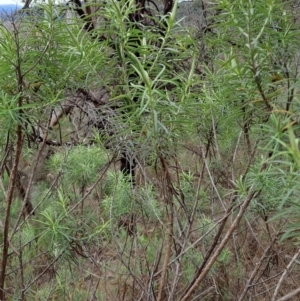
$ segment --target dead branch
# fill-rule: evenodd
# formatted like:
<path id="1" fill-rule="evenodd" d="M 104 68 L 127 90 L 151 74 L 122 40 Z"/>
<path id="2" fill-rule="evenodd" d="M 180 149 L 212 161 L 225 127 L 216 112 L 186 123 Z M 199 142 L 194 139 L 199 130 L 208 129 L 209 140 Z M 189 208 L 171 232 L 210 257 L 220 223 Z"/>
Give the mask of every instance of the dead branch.
<path id="1" fill-rule="evenodd" d="M 274 292 L 273 296 L 272 297 L 271 301 L 275 301 L 276 298 L 279 292 L 279 289 L 282 283 L 286 276 L 289 272 L 295 261 L 296 261 L 300 254 L 300 250 L 299 248 L 296 254 L 295 254 L 284 271 L 284 272 L 279 280 Z"/>
<path id="2" fill-rule="evenodd" d="M 300 294 L 300 287 L 287 294 L 279 299 L 275 300 L 278 301 L 285 301 L 290 300 L 294 297 Z"/>
<path id="3" fill-rule="evenodd" d="M 246 198 L 242 204 L 241 203 L 240 209 L 234 221 L 217 248 L 211 258 L 207 263 L 203 270 L 198 277 L 195 282 L 188 291 L 184 294 L 180 300 L 181 301 L 188 301 L 194 292 L 199 286 L 202 281 L 210 270 L 227 243 L 230 238 L 232 234 L 239 224 L 239 223 L 247 208 L 253 198 L 258 196 L 260 193 L 260 191 L 251 191 L 251 189 L 250 189 Z"/>

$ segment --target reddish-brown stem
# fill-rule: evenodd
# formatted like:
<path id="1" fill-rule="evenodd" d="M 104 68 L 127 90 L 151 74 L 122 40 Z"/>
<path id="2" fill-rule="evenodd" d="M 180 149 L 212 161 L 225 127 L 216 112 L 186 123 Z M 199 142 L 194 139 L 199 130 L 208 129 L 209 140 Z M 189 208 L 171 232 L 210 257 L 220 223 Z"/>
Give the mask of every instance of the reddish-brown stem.
<path id="1" fill-rule="evenodd" d="M 20 158 L 23 144 L 23 139 L 24 137 L 22 132 L 22 128 L 21 124 L 18 124 L 17 129 L 17 140 L 16 151 L 12 169 L 9 180 L 9 184 L 8 189 L 6 200 L 6 209 L 3 236 L 2 258 L 0 274 L 0 300 L 4 300 L 5 298 L 4 283 L 5 285 L 5 277 L 8 255 L 9 243 L 9 239 L 8 235 L 9 229 L 10 214 L 13 197 L 13 193 L 16 183 L 18 168 Z"/>

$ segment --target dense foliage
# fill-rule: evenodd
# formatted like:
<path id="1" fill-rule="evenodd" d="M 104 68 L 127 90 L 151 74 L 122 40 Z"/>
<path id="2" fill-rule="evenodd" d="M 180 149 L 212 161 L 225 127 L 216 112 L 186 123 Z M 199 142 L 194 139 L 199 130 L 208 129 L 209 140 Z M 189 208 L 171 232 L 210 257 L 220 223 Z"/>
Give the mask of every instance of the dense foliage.
<path id="1" fill-rule="evenodd" d="M 0 300 L 220 300 L 295 300 L 300 290 L 297 282 L 298 272 L 300 214 L 299 193 L 299 173 L 300 161 L 298 116 L 299 112 L 299 10 L 297 2 L 277 0 L 240 0 L 196 1 L 184 6 L 200 13 L 188 22 L 177 19 L 177 4 L 166 0 L 164 5 L 150 1 L 103 1 L 83 4 L 75 0 L 68 6 L 57 6 L 52 2 L 37 4 L 12 15 L 0 25 L 0 235 L 1 239 Z"/>

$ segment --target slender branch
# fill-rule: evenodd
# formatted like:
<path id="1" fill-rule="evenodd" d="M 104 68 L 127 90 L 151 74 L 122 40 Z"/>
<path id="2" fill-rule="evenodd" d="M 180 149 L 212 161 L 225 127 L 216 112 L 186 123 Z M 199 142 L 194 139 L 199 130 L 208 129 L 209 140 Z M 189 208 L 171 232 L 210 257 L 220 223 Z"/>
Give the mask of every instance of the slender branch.
<path id="1" fill-rule="evenodd" d="M 58 256 L 54 258 L 46 268 L 36 277 L 25 287 L 27 288 L 24 288 L 23 292 L 25 292 L 40 278 L 57 262 L 65 252 L 64 250 L 63 252 L 61 252 Z"/>
<path id="2" fill-rule="evenodd" d="M 257 86 L 259 92 L 269 112 L 271 112 L 273 108 L 269 102 L 264 92 L 261 84 L 261 80 L 259 75 L 257 75 L 257 68 L 254 68 L 253 70 L 254 76 L 254 80 Z"/>
<path id="3" fill-rule="evenodd" d="M 246 198 L 242 204 L 241 203 L 240 209 L 236 217 L 231 226 L 220 243 L 216 250 L 198 277 L 195 282 L 182 298 L 181 297 L 180 301 L 185 301 L 189 300 L 192 295 L 199 286 L 202 281 L 211 269 L 213 265 L 223 250 L 225 246 L 230 238 L 232 234 L 239 224 L 239 223 L 245 212 L 252 199 L 260 194 L 260 191 L 252 191 L 251 193 L 251 188 Z"/>
<path id="4" fill-rule="evenodd" d="M 19 264 L 20 268 L 20 272 L 21 288 L 21 295 L 20 300 L 25 300 L 25 294 L 24 290 L 25 286 L 24 279 L 24 272 L 23 255 L 23 251 L 22 246 L 21 248 L 22 242 L 21 235 L 19 235 L 20 254 L 19 252 L 18 256 Z"/>
<path id="5" fill-rule="evenodd" d="M 17 229 L 26 206 L 29 201 L 29 195 L 35 173 L 42 153 L 44 149 L 46 143 L 45 142 L 47 138 L 48 132 L 48 130 L 47 130 L 45 139 L 41 145 L 40 144 L 39 149 L 34 163 L 33 168 L 31 172 L 28 184 L 23 201 L 23 205 L 19 213 L 18 217 L 11 235 L 9 240 L 11 240 Z M 48 121 L 48 128 L 49 130 L 49 126 L 51 115 Z M 33 213 L 33 210 L 30 210 L 30 212 L 28 212 L 29 215 Z"/>
<path id="6" fill-rule="evenodd" d="M 275 301 L 276 298 L 278 294 L 279 290 L 280 287 L 287 274 L 292 266 L 299 256 L 300 254 L 300 247 L 297 252 L 293 257 L 286 268 L 284 272 L 279 280 L 274 292 L 273 296 L 272 297 L 271 301 Z"/>
<path id="7" fill-rule="evenodd" d="M 164 171 L 166 183 L 165 184 L 166 188 L 165 195 L 165 199 L 166 205 L 169 210 L 168 217 L 168 238 L 167 242 L 166 253 L 164 259 L 163 267 L 161 277 L 158 294 L 157 301 L 162 301 L 163 299 L 163 295 L 166 278 L 168 267 L 169 261 L 171 256 L 171 252 L 173 240 L 173 228 L 174 218 L 173 209 L 174 211 L 172 196 L 173 198 L 172 191 L 173 192 L 171 180 L 167 164 L 165 160 L 162 155 L 159 155 L 162 166 Z"/>
<path id="8" fill-rule="evenodd" d="M 243 291 L 241 295 L 238 300 L 238 301 L 242 301 L 246 295 L 247 292 L 252 285 L 252 283 L 260 268 L 269 252 L 278 238 L 278 237 L 279 236 L 275 235 L 268 248 L 266 249 L 265 250 L 258 263 L 256 263 L 255 268 L 251 274 Z"/>
<path id="9" fill-rule="evenodd" d="M 24 5 L 22 9 L 23 10 L 24 10 L 28 9 L 32 1 L 33 0 L 26 0 Z"/>
<path id="10" fill-rule="evenodd" d="M 224 218 L 222 219 L 220 227 L 219 227 L 217 232 L 212 243 L 203 260 L 202 263 L 198 268 L 192 280 L 185 289 L 183 295 L 185 295 L 193 286 L 196 282 L 203 270 L 205 266 L 213 252 L 217 245 L 220 237 L 223 232 L 225 226 L 229 216 L 232 209 L 231 206 L 227 211 Z M 198 244 L 204 237 L 203 235 L 201 238 L 196 241 Z M 192 246 L 196 245 L 194 243 Z M 189 248 L 185 251 L 186 252 Z M 183 255 L 182 253 L 181 256 Z"/>
<path id="11" fill-rule="evenodd" d="M 278 301 L 285 301 L 290 300 L 297 295 L 299 295 L 300 293 L 300 287 L 284 296 L 279 299 L 275 300 Z"/>
<path id="12" fill-rule="evenodd" d="M 16 151 L 12 170 L 10 176 L 9 183 L 6 200 L 6 208 L 4 225 L 3 236 L 2 260 L 1 264 L 0 277 L 0 300 L 5 300 L 5 293 L 4 289 L 5 279 L 6 268 L 8 256 L 9 240 L 8 233 L 9 229 L 10 215 L 11 208 L 13 197 L 13 192 L 16 184 L 19 161 L 21 155 L 24 138 L 24 136 L 22 132 L 22 128 L 21 124 L 18 124 L 17 129 L 17 140 Z"/>

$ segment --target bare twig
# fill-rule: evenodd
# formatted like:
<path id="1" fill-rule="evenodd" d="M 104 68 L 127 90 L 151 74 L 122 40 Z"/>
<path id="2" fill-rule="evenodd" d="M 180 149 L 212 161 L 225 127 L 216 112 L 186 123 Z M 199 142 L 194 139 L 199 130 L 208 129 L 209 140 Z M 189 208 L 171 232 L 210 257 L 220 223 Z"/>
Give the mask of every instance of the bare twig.
<path id="1" fill-rule="evenodd" d="M 286 268 L 284 272 L 279 280 L 274 292 L 273 296 L 272 297 L 271 301 L 275 301 L 277 296 L 279 292 L 280 287 L 287 274 L 292 266 L 299 256 L 300 254 L 300 247 L 297 252 L 293 257 Z"/>
<path id="2" fill-rule="evenodd" d="M 50 264 L 37 276 L 27 285 L 23 291 L 24 292 L 25 292 L 40 278 L 57 262 L 65 252 L 64 250 L 63 252 L 62 252 L 50 262 Z"/>
<path id="3" fill-rule="evenodd" d="M 217 157 L 219 161 L 221 161 L 221 157 L 219 148 L 218 144 L 217 133 L 216 128 L 217 130 L 217 124 L 216 124 L 212 108 L 211 109 L 211 113 L 212 123 L 212 127 L 214 138 L 214 142 L 217 154 Z"/>
<path id="4" fill-rule="evenodd" d="M 184 294 L 180 300 L 181 301 L 185 301 L 189 300 L 191 296 L 194 292 L 199 286 L 202 281 L 210 270 L 227 243 L 230 238 L 232 234 L 239 224 L 239 223 L 247 208 L 253 198 L 259 195 L 260 191 L 252 191 L 252 186 L 247 196 L 243 203 L 241 204 L 240 209 L 235 219 L 229 229 L 220 243 L 212 256 L 209 260 L 204 268 L 195 282 L 188 291 Z"/>
<path id="5" fill-rule="evenodd" d="M 242 301 L 246 295 L 247 292 L 251 286 L 253 281 L 259 270 L 269 252 L 278 238 L 278 234 L 276 235 L 275 235 L 268 248 L 266 249 L 265 250 L 258 263 L 255 264 L 255 268 L 252 272 L 242 293 L 238 300 L 238 301 Z"/>
<path id="6" fill-rule="evenodd" d="M 23 300 L 25 299 L 25 294 L 24 290 L 25 286 L 24 277 L 24 272 L 23 255 L 23 250 L 21 246 L 22 244 L 21 235 L 19 235 L 19 238 L 20 252 L 18 256 L 20 270 L 21 286 L 21 295 L 20 300 L 24 301 Z"/>
<path id="7" fill-rule="evenodd" d="M 212 175 L 209 168 L 206 158 L 203 148 L 201 148 L 203 162 L 204 162 L 206 169 L 207 172 L 211 181 L 211 183 L 215 191 L 222 206 L 225 211 L 226 209 L 226 207 L 222 199 L 216 186 Z"/>
<path id="8" fill-rule="evenodd" d="M 300 293 L 300 287 L 287 294 L 279 299 L 275 300 L 278 301 L 285 301 L 290 300 L 297 295 L 299 295 Z"/>

